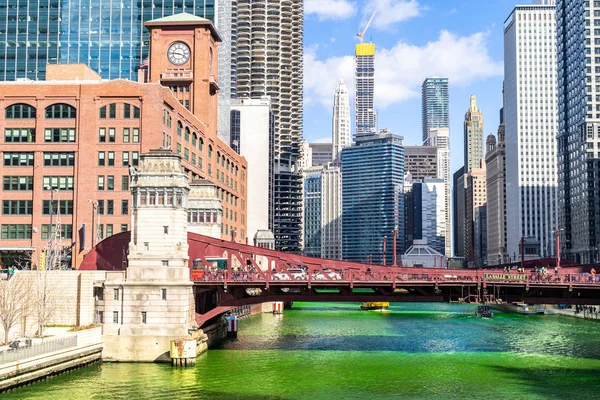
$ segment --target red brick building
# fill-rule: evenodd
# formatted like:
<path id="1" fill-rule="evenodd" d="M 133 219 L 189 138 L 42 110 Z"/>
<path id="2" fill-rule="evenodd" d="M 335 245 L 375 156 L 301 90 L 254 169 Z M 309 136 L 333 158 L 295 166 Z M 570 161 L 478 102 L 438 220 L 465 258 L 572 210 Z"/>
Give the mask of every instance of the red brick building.
<path id="1" fill-rule="evenodd" d="M 0 83 L 0 152 L 2 160 L 0 164 L 2 211 L 0 215 L 0 254 L 5 264 L 12 263 L 11 258 L 33 251 L 33 264 L 39 264 L 41 255 L 48 242 L 50 227 L 50 207 L 52 198 L 54 229 L 59 229 L 63 245 L 72 250 L 72 266 L 78 266 L 91 247 L 100 240 L 118 232 L 129 230 L 130 218 L 129 165 L 136 167 L 141 153 L 160 147 L 169 148 L 181 155 L 184 168 L 190 178 L 206 179 L 217 185 L 223 208 L 222 238 L 229 239 L 234 235 L 240 243 L 246 240 L 246 199 L 247 165 L 245 160 L 217 137 L 217 98 L 216 71 L 218 34 L 208 20 L 185 14 L 147 22 L 152 34 L 149 72 L 145 84 L 123 80 L 101 81 L 97 74 L 84 65 L 48 65 L 46 82 L 26 81 Z"/>

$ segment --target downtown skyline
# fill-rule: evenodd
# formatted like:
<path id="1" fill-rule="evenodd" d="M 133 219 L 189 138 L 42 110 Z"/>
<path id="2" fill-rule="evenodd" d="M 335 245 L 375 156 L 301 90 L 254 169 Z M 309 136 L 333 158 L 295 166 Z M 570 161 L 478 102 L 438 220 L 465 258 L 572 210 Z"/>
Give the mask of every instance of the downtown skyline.
<path id="1" fill-rule="evenodd" d="M 451 171 L 458 169 L 463 163 L 463 132 L 464 113 L 469 105 L 469 95 L 477 95 L 478 107 L 487 115 L 485 135 L 495 131 L 499 122 L 497 110 L 502 107 L 503 55 L 503 22 L 517 3 L 527 4 L 531 1 L 500 0 L 492 2 L 484 8 L 475 0 L 467 0 L 460 3 L 425 0 L 382 0 L 353 2 L 346 0 L 315 1 L 305 0 L 305 39 L 304 72 L 305 76 L 304 139 L 310 142 L 330 141 L 329 124 L 334 90 L 338 80 L 345 79 L 351 98 L 351 112 L 354 116 L 353 58 L 354 46 L 358 43 L 357 28 L 363 28 L 374 9 L 379 10 L 364 39 L 364 43 L 373 42 L 377 49 L 375 60 L 375 107 L 378 112 L 378 127 L 390 129 L 405 137 L 405 145 L 421 145 L 421 84 L 425 78 L 436 75 L 450 78 L 450 125 Z"/>

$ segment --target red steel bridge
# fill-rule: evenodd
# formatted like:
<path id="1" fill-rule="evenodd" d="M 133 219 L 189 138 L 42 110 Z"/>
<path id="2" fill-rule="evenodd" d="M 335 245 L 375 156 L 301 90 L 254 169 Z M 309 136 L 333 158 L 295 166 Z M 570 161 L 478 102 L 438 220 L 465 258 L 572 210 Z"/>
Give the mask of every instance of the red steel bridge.
<path id="1" fill-rule="evenodd" d="M 235 307 L 251 304 L 275 301 L 361 302 L 370 301 L 409 302 L 477 302 L 501 299 L 508 302 L 521 301 L 528 303 L 600 305 L 600 277 L 589 273 L 593 266 L 569 266 L 555 271 L 551 265 L 546 273 L 534 272 L 530 263 L 524 271 L 497 269 L 460 270 L 421 268 L 406 268 L 399 266 L 387 266 L 308 257 L 213 238 L 188 232 L 190 278 L 194 282 L 197 316 L 199 325 Z M 127 268 L 127 251 L 131 233 L 125 232 L 110 237 L 101 242 L 85 257 L 80 269 L 121 270 Z M 538 267 L 548 265 L 541 260 Z"/>

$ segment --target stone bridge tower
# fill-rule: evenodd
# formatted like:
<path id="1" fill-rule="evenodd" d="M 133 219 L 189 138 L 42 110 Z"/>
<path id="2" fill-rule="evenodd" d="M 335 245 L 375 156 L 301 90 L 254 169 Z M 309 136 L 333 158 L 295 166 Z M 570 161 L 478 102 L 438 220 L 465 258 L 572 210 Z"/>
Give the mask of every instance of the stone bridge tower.
<path id="1" fill-rule="evenodd" d="M 128 258 L 129 262 L 124 279 L 117 281 L 106 281 L 105 293 L 113 299 L 121 302 L 120 310 L 112 313 L 112 324 L 105 324 L 105 344 L 111 354 L 120 353 L 119 359 L 134 361 L 167 361 L 170 339 L 189 337 L 191 329 L 196 328 L 193 298 L 193 286 L 188 265 L 188 245 L 187 241 L 188 199 L 189 192 L 188 177 L 182 172 L 181 157 L 169 150 L 157 149 L 141 155 L 140 169 L 131 173 L 132 206 L 131 235 Z"/>

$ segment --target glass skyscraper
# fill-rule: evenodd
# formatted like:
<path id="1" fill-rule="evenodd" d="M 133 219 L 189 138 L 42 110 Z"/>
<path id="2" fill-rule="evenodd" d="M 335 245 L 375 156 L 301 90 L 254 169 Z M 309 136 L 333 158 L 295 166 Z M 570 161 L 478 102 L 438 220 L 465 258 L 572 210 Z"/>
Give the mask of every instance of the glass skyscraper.
<path id="1" fill-rule="evenodd" d="M 430 77 L 425 79 L 422 85 L 422 117 L 423 139 L 424 145 L 430 145 L 428 141 L 431 129 L 440 128 L 449 128 L 449 99 L 448 78 L 434 77 Z"/>
<path id="2" fill-rule="evenodd" d="M 85 63 L 106 79 L 120 78 L 137 80 L 137 70 L 141 63 L 149 55 L 148 34 L 143 22 L 179 13 L 186 12 L 215 21 L 215 0 L 5 0 L 0 3 L 0 80 L 14 80 L 18 78 L 26 78 L 40 80 L 45 78 L 46 63 Z"/>
<path id="3" fill-rule="evenodd" d="M 373 264 L 381 264 L 383 260 L 382 238 L 387 235 L 386 263 L 391 266 L 393 258 L 392 236 L 394 228 L 398 228 L 397 239 L 397 260 L 404 252 L 404 239 L 405 235 L 404 220 L 404 198 L 403 194 L 404 178 L 404 153 L 403 138 L 383 129 L 379 134 L 357 136 L 355 146 L 342 149 L 342 260 L 365 262 L 371 257 Z"/>

